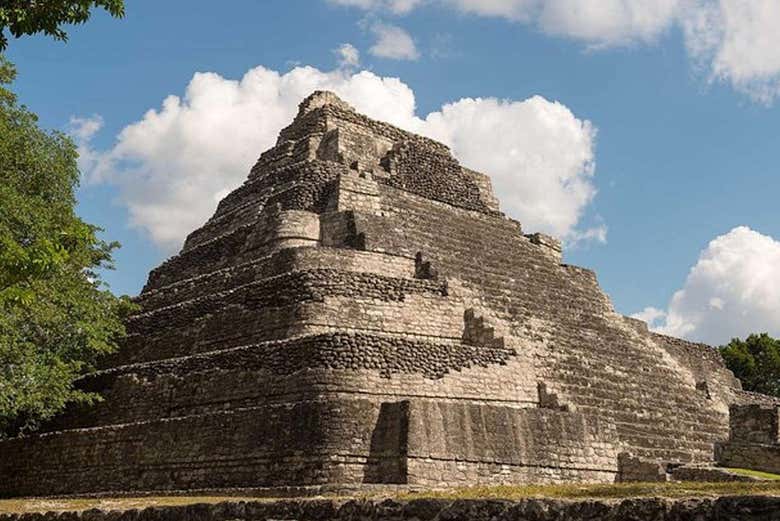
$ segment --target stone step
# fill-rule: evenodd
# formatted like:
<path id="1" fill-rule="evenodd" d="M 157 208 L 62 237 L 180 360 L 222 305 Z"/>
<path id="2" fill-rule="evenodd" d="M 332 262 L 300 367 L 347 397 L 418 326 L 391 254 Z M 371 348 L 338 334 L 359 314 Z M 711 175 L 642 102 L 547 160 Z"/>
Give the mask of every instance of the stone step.
<path id="1" fill-rule="evenodd" d="M 430 389 L 443 378 L 473 368 L 485 368 L 505 365 L 518 355 L 513 349 L 500 346 L 474 346 L 438 339 L 414 339 L 391 335 L 348 332 L 334 332 L 299 337 L 169 359 L 125 365 L 87 375 L 77 382 L 78 389 L 106 394 L 108 400 L 88 409 L 85 417 L 100 418 L 111 417 L 111 407 L 120 412 L 125 409 L 143 414 L 170 416 L 168 409 L 176 404 L 156 403 L 198 392 L 198 398 L 192 401 L 195 407 L 202 398 L 199 389 L 203 388 L 213 395 L 210 399 L 218 402 L 220 396 L 239 395 L 231 389 L 240 381 L 249 386 L 263 385 L 268 394 L 276 387 L 287 393 L 308 390 L 309 386 L 288 387 L 297 381 L 287 378 L 298 373 L 298 382 L 307 381 L 313 370 L 349 371 L 360 377 L 353 382 L 362 382 L 364 392 L 374 392 L 375 382 L 390 384 L 389 378 L 395 375 L 417 375 L 428 380 Z M 338 387 L 344 378 L 343 373 L 329 375 L 320 371 L 320 380 Z M 65 423 L 61 421 L 54 425 L 79 425 L 79 413 L 73 412 Z M 445 394 L 452 391 L 452 384 L 442 384 L 440 391 Z"/>
<path id="2" fill-rule="evenodd" d="M 300 271 L 291 271 L 259 279 L 218 292 L 181 301 L 174 304 L 136 314 L 127 321 L 128 333 L 152 334 L 161 328 L 186 327 L 204 315 L 213 315 L 230 306 L 241 306 L 254 309 L 286 306 L 311 301 L 321 301 L 325 298 L 333 296 L 351 297 L 361 299 L 395 302 L 402 302 L 407 295 L 415 294 L 447 297 L 447 281 L 437 281 L 383 276 L 379 274 L 319 268 Z"/>
<path id="3" fill-rule="evenodd" d="M 200 244 L 184 253 L 172 257 L 150 272 L 148 283 L 143 287 L 144 292 L 155 289 L 187 279 L 213 272 L 231 266 L 238 265 L 257 258 L 248 257 L 249 252 L 245 251 L 247 237 L 252 231 L 253 223 L 248 223 L 220 236 Z"/>
<path id="4" fill-rule="evenodd" d="M 299 271 L 337 266 L 339 270 L 377 274 L 399 278 L 410 278 L 414 272 L 414 260 L 401 257 L 354 250 L 318 246 L 316 247 L 305 247 L 285 248 L 277 252 L 236 265 L 223 268 L 204 274 L 177 281 L 161 287 L 144 291 L 135 301 L 146 311 L 168 306 L 179 302 L 213 294 L 265 278 L 291 271 Z"/>
<path id="5" fill-rule="evenodd" d="M 103 367 L 134 361 L 160 359 L 260 342 L 325 329 L 347 329 L 377 331 L 423 337 L 444 337 L 460 339 L 463 333 L 462 308 L 450 301 L 441 282 L 415 279 L 391 279 L 394 294 L 383 291 L 381 284 L 374 285 L 372 290 L 359 291 L 367 296 L 356 297 L 351 291 L 357 286 L 301 286 L 297 292 L 286 286 L 279 290 L 288 296 L 284 299 L 274 297 L 275 292 L 266 292 L 263 302 L 251 294 L 238 300 L 217 301 L 191 308 L 193 313 L 178 313 L 178 308 L 170 308 L 152 313 L 128 324 L 129 333 L 122 341 L 122 347 L 119 352 L 106 358 Z M 373 279 L 361 274 L 358 280 L 368 283 Z M 400 281 L 411 283 L 406 288 Z M 431 315 L 420 313 L 423 308 Z"/>
<path id="6" fill-rule="evenodd" d="M 611 404 L 613 409 L 620 407 L 627 409 L 629 405 L 650 412 L 667 410 L 670 404 L 676 405 L 681 420 L 685 419 L 685 415 L 692 411 L 700 410 L 704 405 L 703 400 L 696 397 L 696 392 L 689 389 L 680 389 L 680 393 L 670 393 L 654 398 L 648 390 L 631 386 L 622 387 L 615 390 L 616 394 L 603 390 L 597 381 L 593 386 L 587 388 L 562 385 L 560 390 L 567 395 L 573 397 L 574 402 L 580 406 L 592 406 L 605 407 Z M 636 397 L 625 397 L 626 394 L 636 394 Z M 695 415 L 699 423 L 699 415 Z"/>
<path id="7" fill-rule="evenodd" d="M 199 241 L 196 234 L 192 244 L 151 272 L 145 290 L 154 288 L 232 265 L 243 263 L 257 256 L 256 250 L 259 245 L 247 241 L 251 232 L 256 234 L 269 231 L 262 221 L 263 213 L 258 218 L 236 227 L 231 231 L 226 232 L 207 240 Z M 343 171 L 343 166 L 328 162 L 319 162 L 306 171 L 298 182 L 292 182 L 285 186 L 284 190 L 270 194 L 264 205 L 281 211 L 298 210 L 320 213 L 325 210 L 331 182 Z"/>
<path id="8" fill-rule="evenodd" d="M 282 197 L 286 193 L 302 186 L 309 185 L 314 181 L 325 183 L 331 182 L 335 177 L 334 172 L 342 173 L 345 169 L 340 165 L 315 161 L 313 162 L 301 162 L 276 169 L 267 176 L 260 179 L 249 180 L 220 202 L 217 211 L 209 221 L 187 237 L 182 253 L 192 249 L 199 245 L 224 235 L 243 224 L 254 222 L 260 211 Z"/>
<path id="9" fill-rule="evenodd" d="M 581 364 L 571 360 L 562 361 L 546 358 L 543 364 L 545 371 L 561 381 L 561 384 L 584 390 L 588 390 L 593 382 L 598 382 L 601 389 L 613 392 L 626 387 L 637 390 L 646 389 L 649 393 L 659 397 L 680 392 L 692 392 L 696 389 L 694 382 L 686 381 L 682 375 L 667 367 L 648 367 L 644 370 L 634 370 L 629 366 L 611 359 L 604 361 L 603 365 Z M 657 378 L 664 382 L 663 387 L 654 388 L 652 382 Z M 705 396 L 699 391 L 694 391 L 698 395 Z"/>
<path id="10" fill-rule="evenodd" d="M 214 228 L 226 226 L 230 228 L 232 222 L 238 221 L 254 209 L 262 208 L 277 186 L 286 185 L 305 174 L 307 162 L 298 162 L 298 163 L 275 168 L 262 178 L 252 179 L 247 179 L 243 184 L 220 201 L 215 213 L 204 226 L 189 234 L 186 244 L 187 250 L 214 237 L 207 236 Z"/>

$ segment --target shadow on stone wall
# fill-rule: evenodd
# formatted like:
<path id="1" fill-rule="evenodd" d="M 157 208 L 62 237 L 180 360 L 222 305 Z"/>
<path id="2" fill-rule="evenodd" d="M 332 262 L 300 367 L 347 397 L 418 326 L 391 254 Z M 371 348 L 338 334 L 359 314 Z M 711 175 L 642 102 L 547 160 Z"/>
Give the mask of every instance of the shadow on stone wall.
<path id="1" fill-rule="evenodd" d="M 377 422 L 372 433 L 369 456 L 365 466 L 364 475 L 364 483 L 407 484 L 407 466 L 409 415 L 410 408 L 408 400 L 399 402 L 385 402 L 381 404 Z"/>

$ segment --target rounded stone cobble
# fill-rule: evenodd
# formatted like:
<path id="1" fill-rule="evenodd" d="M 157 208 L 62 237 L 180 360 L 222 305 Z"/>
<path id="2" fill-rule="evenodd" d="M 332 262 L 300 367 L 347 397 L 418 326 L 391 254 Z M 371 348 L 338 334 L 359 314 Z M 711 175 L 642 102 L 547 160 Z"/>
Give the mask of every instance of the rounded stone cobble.
<path id="1" fill-rule="evenodd" d="M 458 371 L 474 366 L 487 367 L 494 364 L 505 365 L 509 359 L 517 354 L 513 348 L 446 344 L 379 335 L 334 332 L 288 340 L 276 341 L 176 359 L 126 366 L 95 373 L 84 378 L 80 386 L 86 389 L 98 389 L 108 387 L 113 379 L 123 374 L 133 374 L 139 377 L 151 377 L 167 374 L 184 374 L 218 368 L 222 370 L 238 369 L 253 370 L 265 369 L 279 375 L 287 375 L 309 368 L 320 368 L 360 370 L 374 370 L 386 378 L 398 373 L 420 373 L 431 379 L 441 378 L 452 371 Z"/>

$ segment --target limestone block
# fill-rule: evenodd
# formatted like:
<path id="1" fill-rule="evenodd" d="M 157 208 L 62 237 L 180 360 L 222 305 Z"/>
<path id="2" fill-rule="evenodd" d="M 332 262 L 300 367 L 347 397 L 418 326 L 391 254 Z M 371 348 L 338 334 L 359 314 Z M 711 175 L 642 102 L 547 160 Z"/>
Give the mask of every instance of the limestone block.
<path id="1" fill-rule="evenodd" d="M 735 405 L 730 408 L 730 424 L 729 441 L 735 442 L 765 444 L 780 444 L 780 406 L 766 406 L 758 404 L 743 405 Z"/>

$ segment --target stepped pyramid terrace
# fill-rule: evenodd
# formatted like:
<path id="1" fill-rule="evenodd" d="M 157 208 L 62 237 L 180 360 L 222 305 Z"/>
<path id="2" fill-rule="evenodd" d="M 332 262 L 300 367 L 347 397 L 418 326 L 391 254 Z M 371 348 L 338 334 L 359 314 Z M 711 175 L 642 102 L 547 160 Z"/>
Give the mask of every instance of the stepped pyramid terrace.
<path id="1" fill-rule="evenodd" d="M 36 435 L 0 442 L 0 495 L 9 496 L 226 489 L 311 492 L 341 487 L 406 486 L 432 487 L 508 483 L 608 482 L 642 477 L 643 468 L 713 463 L 717 447 L 729 439 L 730 406 L 776 422 L 769 441 L 777 444 L 777 410 L 770 398 L 745 392 L 713 348 L 649 332 L 645 323 L 617 314 L 591 270 L 561 263 L 561 243 L 545 234 L 524 234 L 521 224 L 503 214 L 486 175 L 461 166 L 445 145 L 360 115 L 332 93 L 316 92 L 302 102 L 296 119 L 280 133 L 276 146 L 262 154 L 243 185 L 222 200 L 212 218 L 188 237 L 180 253 L 152 271 L 138 301 L 142 310 L 130 319 L 122 349 L 77 383 L 80 388 L 101 393 L 105 400 L 89 408 L 68 410 Z"/>

